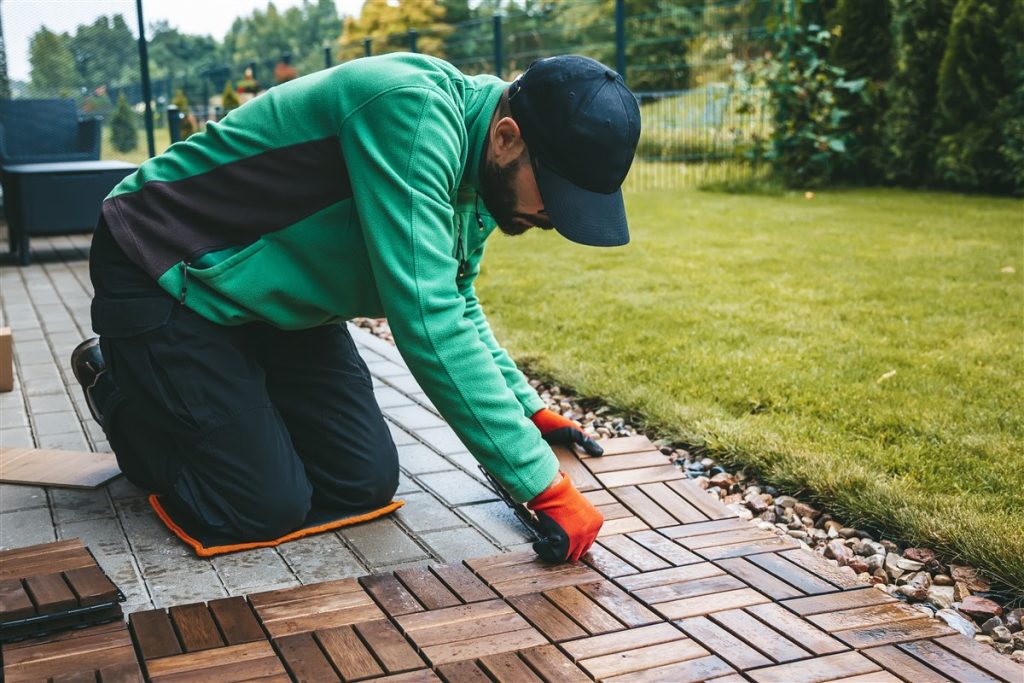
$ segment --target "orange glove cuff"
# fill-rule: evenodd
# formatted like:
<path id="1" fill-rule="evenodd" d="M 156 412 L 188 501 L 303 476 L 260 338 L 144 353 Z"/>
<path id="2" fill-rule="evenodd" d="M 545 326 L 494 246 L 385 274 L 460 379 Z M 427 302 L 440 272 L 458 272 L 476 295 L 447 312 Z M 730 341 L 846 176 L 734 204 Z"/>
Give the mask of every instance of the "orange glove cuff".
<path id="1" fill-rule="evenodd" d="M 580 430 L 581 425 L 550 410 L 545 408 L 538 411 L 531 416 L 531 419 L 543 435 L 560 428 L 568 427 Z"/>

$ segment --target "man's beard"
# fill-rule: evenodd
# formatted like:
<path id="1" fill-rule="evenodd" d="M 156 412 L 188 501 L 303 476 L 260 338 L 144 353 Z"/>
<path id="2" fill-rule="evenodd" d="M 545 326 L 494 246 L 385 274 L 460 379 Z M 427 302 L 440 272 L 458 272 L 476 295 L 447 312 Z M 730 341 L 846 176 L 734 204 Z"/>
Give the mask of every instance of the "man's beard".
<path id="1" fill-rule="evenodd" d="M 485 158 L 481 171 L 481 183 L 480 194 L 485 206 L 503 232 L 509 235 L 521 235 L 531 228 L 517 220 L 516 208 L 518 203 L 515 185 L 520 166 L 525 162 L 525 155 L 522 155 L 504 167 L 500 167 L 493 159 Z"/>

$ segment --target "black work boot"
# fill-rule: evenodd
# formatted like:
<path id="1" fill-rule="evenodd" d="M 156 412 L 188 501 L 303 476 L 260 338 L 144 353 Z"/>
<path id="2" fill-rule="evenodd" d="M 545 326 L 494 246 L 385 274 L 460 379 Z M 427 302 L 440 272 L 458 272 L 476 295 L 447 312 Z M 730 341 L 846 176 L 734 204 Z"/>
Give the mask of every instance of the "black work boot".
<path id="1" fill-rule="evenodd" d="M 112 387 L 106 386 L 111 383 L 101 351 L 98 337 L 94 337 L 79 344 L 73 351 L 71 357 L 71 366 L 74 374 L 83 389 L 87 404 L 94 419 L 102 426 L 104 425 L 101 409 L 111 392 Z"/>

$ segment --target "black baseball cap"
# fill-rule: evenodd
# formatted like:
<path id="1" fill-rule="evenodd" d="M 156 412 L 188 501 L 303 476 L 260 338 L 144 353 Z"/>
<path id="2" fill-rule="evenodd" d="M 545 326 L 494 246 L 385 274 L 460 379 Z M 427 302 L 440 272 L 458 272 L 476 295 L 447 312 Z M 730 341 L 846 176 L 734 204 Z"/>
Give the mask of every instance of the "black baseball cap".
<path id="1" fill-rule="evenodd" d="M 640 114 L 637 100 L 618 73 L 592 58 L 576 55 L 565 55 L 536 60 L 509 87 L 509 101 L 512 117 L 519 127 L 533 161 L 537 183 L 547 212 L 555 229 L 567 239 L 589 246 L 619 246 L 628 243 L 629 236 L 621 187 L 632 163 L 640 133 Z"/>

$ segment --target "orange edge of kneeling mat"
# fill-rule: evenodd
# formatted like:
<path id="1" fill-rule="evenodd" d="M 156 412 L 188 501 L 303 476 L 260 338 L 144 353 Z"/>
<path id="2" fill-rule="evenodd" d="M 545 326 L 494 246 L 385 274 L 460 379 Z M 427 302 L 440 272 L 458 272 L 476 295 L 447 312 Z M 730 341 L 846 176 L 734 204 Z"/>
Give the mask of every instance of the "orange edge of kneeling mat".
<path id="1" fill-rule="evenodd" d="M 148 502 L 164 525 L 180 539 L 192 548 L 198 557 L 209 557 L 244 550 L 276 546 L 282 543 L 378 518 L 393 512 L 405 504 L 405 500 L 395 500 L 387 505 L 367 513 L 297 530 L 278 538 L 266 541 L 222 545 L 207 547 L 184 531 L 169 515 L 161 505 L 158 494 L 149 494 Z"/>

